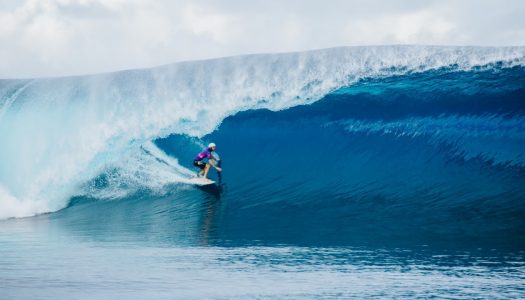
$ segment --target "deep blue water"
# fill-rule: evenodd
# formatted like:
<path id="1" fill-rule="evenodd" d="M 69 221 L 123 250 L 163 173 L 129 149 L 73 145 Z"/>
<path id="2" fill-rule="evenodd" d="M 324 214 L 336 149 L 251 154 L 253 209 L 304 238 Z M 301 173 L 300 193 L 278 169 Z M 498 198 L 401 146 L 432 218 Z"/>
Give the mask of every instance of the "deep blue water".
<path id="1" fill-rule="evenodd" d="M 483 243 L 524 247 L 525 230 L 525 75 L 523 68 L 469 73 L 442 70 L 381 80 L 365 81 L 355 86 L 336 91 L 315 104 L 274 112 L 265 110 L 243 112 L 226 119 L 216 131 L 203 138 L 207 141 L 218 141 L 223 165 L 224 191 L 216 196 L 227 209 L 216 207 L 219 225 L 210 238 L 220 245 L 225 241 L 236 243 L 290 243 L 304 245 L 351 245 L 363 243 L 383 244 L 413 242 L 428 244 L 447 242 L 456 244 Z M 157 141 L 160 148 L 189 165 L 198 149 L 190 137 L 171 136 Z"/>
<path id="2" fill-rule="evenodd" d="M 272 99 L 259 99 L 261 109 L 239 109 L 227 114 L 221 124 L 197 138 L 189 116 L 153 138 L 153 145 L 142 143 L 141 137 L 157 128 L 147 121 L 148 114 L 119 119 L 111 106 L 102 106 L 84 88 L 93 82 L 74 83 L 76 79 L 64 79 L 77 98 L 67 105 L 54 104 L 57 110 L 45 110 L 52 117 L 73 112 L 81 99 L 95 103 L 96 110 L 85 113 L 112 119 L 112 126 L 85 127 L 91 119 L 81 117 L 79 130 L 88 136 L 93 129 L 99 137 L 124 124 L 144 123 L 141 133 L 122 145 L 120 139 L 109 139 L 108 144 L 121 152 L 101 151 L 95 158 L 97 168 L 69 196 L 66 208 L 30 217 L 0 220 L 0 299 L 87 299 L 300 298 L 387 298 L 506 299 L 525 298 L 525 68 L 501 62 L 465 69 L 453 64 L 424 71 L 396 71 L 389 75 L 365 77 L 349 85 L 338 86 L 313 103 L 268 109 L 264 105 Z M 205 188 L 189 185 L 169 173 L 182 167 L 193 171 L 192 158 L 209 142 L 216 142 L 223 169 L 220 185 Z M 2 83 L 4 104 L 0 117 L 13 122 L 0 123 L 0 132 L 25 132 L 16 126 L 32 102 L 12 99 L 33 97 L 32 86 L 10 81 Z M 17 185 L 25 173 L 13 171 L 13 177 L 0 177 L 16 197 L 33 185 Z M 126 84 L 125 96 L 148 99 L 126 83 L 141 77 L 139 71 L 111 79 Z M 38 161 L 38 155 L 20 168 L 28 170 L 35 164 L 50 172 L 55 169 Z M 146 89 L 161 89 L 154 75 L 147 76 Z M 99 140 L 77 140 L 80 152 Z M 116 111 L 135 110 L 130 99 Z M 199 118 L 216 118 L 212 110 L 198 113 Z M 36 149 L 47 145 L 29 133 Z M 50 80 L 49 85 L 55 88 L 63 83 Z M 13 203 L 2 199 L 5 211 Z M 288 92 L 271 92 L 273 98 Z M 45 177 L 34 177 L 35 185 Z M 43 161 L 53 161 L 56 156 L 49 156 Z M 57 188 L 37 190 L 45 193 Z M 209 172 L 217 180 L 216 171 Z"/>

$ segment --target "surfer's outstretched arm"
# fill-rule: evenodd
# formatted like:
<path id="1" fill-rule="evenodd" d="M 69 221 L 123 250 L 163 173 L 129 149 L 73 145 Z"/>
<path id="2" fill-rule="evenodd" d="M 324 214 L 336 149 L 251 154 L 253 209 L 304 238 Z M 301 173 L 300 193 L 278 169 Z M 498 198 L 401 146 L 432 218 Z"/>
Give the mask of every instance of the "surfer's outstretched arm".
<path id="1" fill-rule="evenodd" d="M 215 165 L 214 161 L 211 159 L 207 162 L 214 167 L 217 171 L 221 172 L 222 170 L 222 169 Z"/>
<path id="2" fill-rule="evenodd" d="M 206 165 L 205 169 L 204 170 L 204 176 L 206 179 L 210 168 L 210 165 L 214 167 L 218 172 L 221 172 L 222 170 L 221 168 L 217 167 L 213 161 L 213 160 L 210 159 Z"/>

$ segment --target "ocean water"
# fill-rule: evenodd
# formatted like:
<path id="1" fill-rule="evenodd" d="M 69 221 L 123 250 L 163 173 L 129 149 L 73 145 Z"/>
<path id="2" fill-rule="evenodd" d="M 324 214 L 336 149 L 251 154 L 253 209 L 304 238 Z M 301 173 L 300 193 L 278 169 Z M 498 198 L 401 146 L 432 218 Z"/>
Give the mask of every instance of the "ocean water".
<path id="1" fill-rule="evenodd" d="M 525 48 L 389 46 L 339 48 L 288 54 L 253 55 L 167 65 L 155 68 L 76 77 L 0 80 L 0 299 L 130 299 L 343 298 L 386 298 L 508 299 L 525 298 Z M 223 170 L 219 185 L 208 187 L 192 186 L 187 179 L 195 173 L 191 159 L 209 142 L 216 142 Z M 219 181 L 216 171 L 211 170 L 211 178 Z"/>

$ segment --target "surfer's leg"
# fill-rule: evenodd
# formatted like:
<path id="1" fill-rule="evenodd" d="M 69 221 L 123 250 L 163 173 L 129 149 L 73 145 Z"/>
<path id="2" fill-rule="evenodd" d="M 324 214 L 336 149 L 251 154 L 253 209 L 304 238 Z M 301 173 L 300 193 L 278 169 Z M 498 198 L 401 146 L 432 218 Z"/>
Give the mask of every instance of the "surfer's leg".
<path id="1" fill-rule="evenodd" d="M 204 164 L 202 164 L 200 168 L 202 169 L 199 171 L 199 176 L 203 176 L 204 175 L 205 177 L 207 172 L 205 171 L 206 169 L 206 165 Z"/>
<path id="2" fill-rule="evenodd" d="M 198 177 L 204 174 L 205 164 L 200 161 L 194 161 L 194 166 L 195 166 L 200 169 L 197 174 L 197 178 Z"/>
<path id="3" fill-rule="evenodd" d="M 207 163 L 204 169 L 204 178 L 207 178 L 208 172 L 210 168 L 210 165 Z"/>

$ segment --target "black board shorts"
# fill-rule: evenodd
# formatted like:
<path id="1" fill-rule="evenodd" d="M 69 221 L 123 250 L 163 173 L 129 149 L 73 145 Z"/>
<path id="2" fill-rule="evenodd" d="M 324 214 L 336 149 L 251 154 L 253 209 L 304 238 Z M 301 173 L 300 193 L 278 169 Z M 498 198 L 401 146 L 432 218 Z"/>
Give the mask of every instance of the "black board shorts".
<path id="1" fill-rule="evenodd" d="M 199 168 L 202 170 L 205 168 L 206 165 L 207 164 L 201 161 L 194 160 L 193 164 L 195 164 L 193 165 Z"/>

